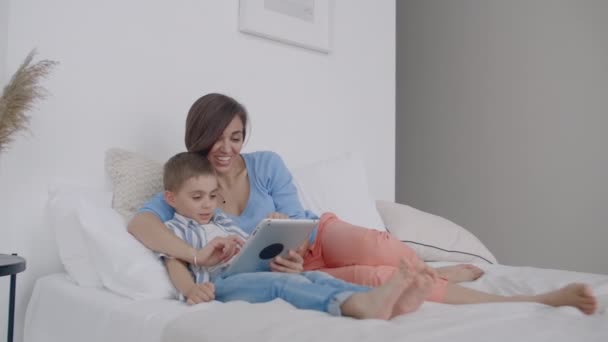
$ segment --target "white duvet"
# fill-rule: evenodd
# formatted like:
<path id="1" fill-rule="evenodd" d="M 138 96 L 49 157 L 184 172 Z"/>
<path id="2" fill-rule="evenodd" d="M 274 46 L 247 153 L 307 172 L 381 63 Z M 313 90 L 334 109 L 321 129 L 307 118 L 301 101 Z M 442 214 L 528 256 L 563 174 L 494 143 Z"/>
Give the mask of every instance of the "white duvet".
<path id="1" fill-rule="evenodd" d="M 555 308 L 533 303 L 512 303 L 465 305 L 453 305 L 426 303 L 416 312 L 396 318 L 391 321 L 363 320 L 333 317 L 318 312 L 298 310 L 279 299 L 269 303 L 252 305 L 244 302 L 235 302 L 223 304 L 213 309 L 185 314 L 168 324 L 163 333 L 163 341 L 291 341 L 491 341 L 608 341 L 608 314 L 606 310 L 608 299 L 608 276 L 534 268 L 480 265 L 488 272 L 480 279 L 466 286 L 499 294 L 531 294 L 555 289 L 571 282 L 586 282 L 592 286 L 600 301 L 600 308 L 597 314 L 588 317 L 576 309 L 567 307 Z"/>
<path id="2" fill-rule="evenodd" d="M 64 275 L 52 275 L 39 280 L 29 305 L 25 325 L 25 342 L 115 341 L 145 342 L 166 341 L 239 341 L 447 341 L 608 341 L 608 276 L 602 275 L 523 267 L 513 267 L 497 265 L 478 265 L 486 270 L 486 274 L 480 279 L 465 286 L 498 294 L 531 294 L 552 290 L 572 282 L 585 282 L 591 285 L 599 299 L 600 306 L 597 315 L 585 316 L 573 307 L 553 308 L 538 304 L 524 303 L 453 305 L 426 303 L 416 312 L 387 321 L 369 320 L 364 321 L 330 316 L 324 313 L 294 309 L 289 303 L 278 300 L 263 304 L 250 304 L 243 302 L 222 303 L 214 302 L 190 307 L 176 301 L 166 300 L 131 300 L 101 289 L 81 288 L 66 280 Z"/>

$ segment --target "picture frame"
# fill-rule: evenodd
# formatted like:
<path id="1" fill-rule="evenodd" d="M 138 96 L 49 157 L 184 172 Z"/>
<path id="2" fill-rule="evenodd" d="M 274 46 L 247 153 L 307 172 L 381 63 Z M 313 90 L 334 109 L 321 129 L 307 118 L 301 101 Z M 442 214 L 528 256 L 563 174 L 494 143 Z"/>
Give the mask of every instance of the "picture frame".
<path id="1" fill-rule="evenodd" d="M 331 51 L 330 33 L 332 0 L 239 0 L 239 30 L 244 33 L 250 34 L 288 44 L 326 53 Z"/>

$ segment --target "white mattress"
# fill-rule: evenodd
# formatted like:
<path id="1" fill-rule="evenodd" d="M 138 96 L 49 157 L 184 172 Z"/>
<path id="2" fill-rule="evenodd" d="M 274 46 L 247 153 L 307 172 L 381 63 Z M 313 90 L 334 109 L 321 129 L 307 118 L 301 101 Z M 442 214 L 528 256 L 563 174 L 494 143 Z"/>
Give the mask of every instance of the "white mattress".
<path id="1" fill-rule="evenodd" d="M 65 274 L 53 274 L 38 279 L 27 308 L 24 326 L 24 342 L 96 342 L 120 342 L 124 341 L 135 342 L 141 341 L 152 342 L 160 341 L 161 333 L 166 324 L 182 314 L 194 311 L 207 310 L 222 303 L 209 303 L 205 305 L 189 306 L 176 300 L 135 300 L 117 295 L 104 289 L 79 287 Z"/>
<path id="2" fill-rule="evenodd" d="M 416 341 L 519 341 L 608 341 L 608 276 L 602 275 L 525 267 L 513 267 L 497 265 L 478 265 L 486 270 L 486 274 L 478 281 L 466 285 L 472 288 L 507 295 L 518 293 L 531 294 L 551 290 L 572 282 L 586 282 L 592 286 L 601 304 L 597 314 L 587 317 L 574 308 L 553 308 L 531 303 L 485 304 L 455 306 L 426 302 L 418 311 L 395 319 L 389 322 L 373 320 L 360 321 L 347 318 L 332 317 L 324 313 L 299 310 L 280 300 L 262 304 L 250 304 L 242 302 L 222 303 L 213 302 L 190 307 L 180 302 L 167 300 L 149 300 L 135 301 L 115 295 L 102 289 L 80 288 L 61 274 L 51 275 L 38 280 L 26 314 L 24 342 L 81 341 L 182 341 L 308 341 L 312 340 L 387 341 L 399 340 Z"/>

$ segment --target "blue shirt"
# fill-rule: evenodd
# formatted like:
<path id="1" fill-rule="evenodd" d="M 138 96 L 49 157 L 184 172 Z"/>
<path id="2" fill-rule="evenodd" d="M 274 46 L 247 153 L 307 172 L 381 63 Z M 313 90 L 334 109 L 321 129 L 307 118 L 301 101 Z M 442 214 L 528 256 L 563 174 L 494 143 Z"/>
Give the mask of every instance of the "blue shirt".
<path id="1" fill-rule="evenodd" d="M 250 187 L 250 194 L 246 206 L 241 215 L 232 215 L 225 213 L 233 222 L 237 226 L 250 235 L 259 222 L 273 212 L 287 214 L 290 218 L 301 219 L 318 219 L 317 215 L 308 210 L 304 210 L 299 200 L 297 190 L 293 182 L 293 177 L 278 154 L 267 151 L 260 152 L 246 153 L 241 154 L 246 166 Z M 161 191 L 142 206 L 137 212 L 151 212 L 155 214 L 164 222 L 173 218 L 175 211 L 166 202 Z M 316 230 L 311 237 L 311 241 L 315 240 Z"/>

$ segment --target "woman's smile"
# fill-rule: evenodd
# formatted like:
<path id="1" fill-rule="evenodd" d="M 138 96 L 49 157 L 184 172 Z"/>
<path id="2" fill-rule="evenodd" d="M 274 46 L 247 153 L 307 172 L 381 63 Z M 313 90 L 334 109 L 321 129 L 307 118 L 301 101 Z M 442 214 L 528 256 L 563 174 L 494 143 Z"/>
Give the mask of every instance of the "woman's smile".
<path id="1" fill-rule="evenodd" d="M 232 157 L 230 156 L 216 156 L 217 163 L 222 166 L 227 166 L 230 164 Z"/>

